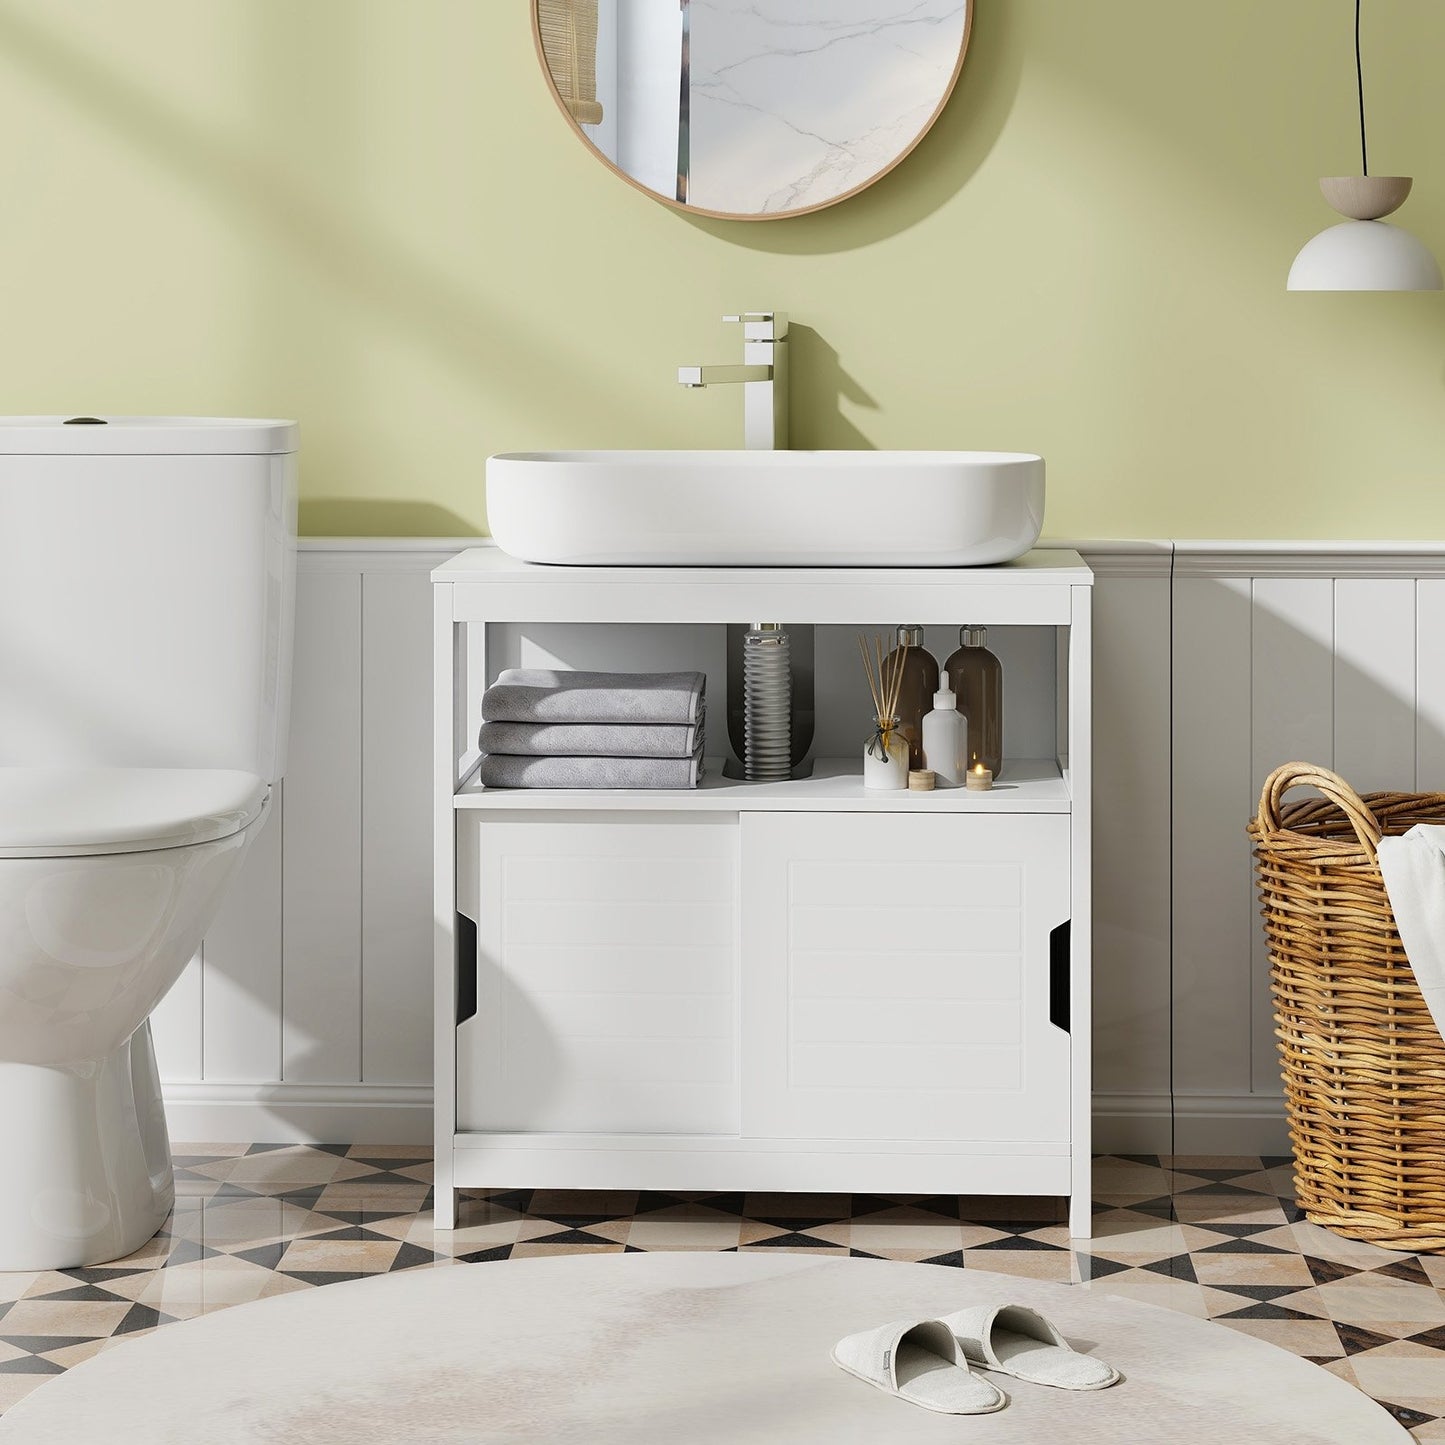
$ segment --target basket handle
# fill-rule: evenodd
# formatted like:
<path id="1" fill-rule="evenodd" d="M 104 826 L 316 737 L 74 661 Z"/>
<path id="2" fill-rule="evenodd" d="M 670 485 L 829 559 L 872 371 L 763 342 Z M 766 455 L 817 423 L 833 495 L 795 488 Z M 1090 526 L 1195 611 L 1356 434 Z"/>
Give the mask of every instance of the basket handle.
<path id="1" fill-rule="evenodd" d="M 1262 835 L 1280 828 L 1280 807 L 1285 793 L 1295 787 L 1312 786 L 1343 811 L 1353 827 L 1357 840 L 1369 859 L 1374 862 L 1383 832 L 1373 812 L 1349 783 L 1333 771 L 1303 762 L 1290 762 L 1275 769 L 1266 780 L 1262 790 L 1257 817 L 1257 826 Z"/>

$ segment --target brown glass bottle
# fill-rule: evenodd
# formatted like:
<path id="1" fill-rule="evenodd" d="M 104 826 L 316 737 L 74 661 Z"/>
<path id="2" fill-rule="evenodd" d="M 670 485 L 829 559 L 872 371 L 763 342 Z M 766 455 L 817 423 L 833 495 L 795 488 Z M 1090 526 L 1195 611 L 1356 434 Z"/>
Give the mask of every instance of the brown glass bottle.
<path id="1" fill-rule="evenodd" d="M 900 731 L 907 740 L 909 751 L 909 769 L 923 768 L 922 717 L 933 708 L 933 695 L 938 690 L 940 674 L 937 662 L 923 646 L 923 628 L 917 624 L 900 626 L 897 631 L 898 646 L 885 660 L 884 673 L 886 677 L 898 649 L 906 645 L 907 650 L 896 712 L 900 721 Z"/>
<path id="2" fill-rule="evenodd" d="M 947 660 L 945 668 L 951 686 L 957 697 L 957 710 L 967 718 L 969 768 L 980 763 L 992 772 L 995 780 L 1000 776 L 1003 756 L 1002 741 L 1003 704 L 1001 662 L 987 647 L 987 629 L 982 627 L 960 628 L 960 647 Z"/>

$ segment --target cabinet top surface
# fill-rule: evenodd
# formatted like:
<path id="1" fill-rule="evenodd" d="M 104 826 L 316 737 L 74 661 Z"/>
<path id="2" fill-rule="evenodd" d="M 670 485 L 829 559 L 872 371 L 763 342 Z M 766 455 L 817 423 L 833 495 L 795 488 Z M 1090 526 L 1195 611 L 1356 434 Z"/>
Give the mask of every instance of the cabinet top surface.
<path id="1" fill-rule="evenodd" d="M 515 559 L 494 545 L 468 548 L 432 571 L 434 583 L 491 584 L 552 584 L 622 585 L 649 582 L 686 586 L 700 584 L 748 586 L 762 582 L 808 585 L 947 584 L 958 586 L 988 585 L 993 586 L 1090 585 L 1094 575 L 1077 551 L 1068 548 L 1038 547 L 1008 565 L 988 567 L 865 569 L 861 568 L 675 567 L 604 567 L 534 564 Z"/>

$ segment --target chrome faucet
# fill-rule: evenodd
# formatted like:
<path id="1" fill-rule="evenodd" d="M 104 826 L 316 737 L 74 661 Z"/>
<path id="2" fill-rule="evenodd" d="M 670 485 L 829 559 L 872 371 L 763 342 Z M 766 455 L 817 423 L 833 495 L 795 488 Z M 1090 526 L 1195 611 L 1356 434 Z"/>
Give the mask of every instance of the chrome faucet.
<path id="1" fill-rule="evenodd" d="M 743 384 L 745 448 L 763 450 L 788 449 L 788 389 L 787 342 L 788 322 L 786 313 L 768 311 L 726 316 L 722 320 L 743 324 L 744 352 L 743 365 L 683 366 L 678 369 L 679 384 L 693 388 L 739 383 Z"/>

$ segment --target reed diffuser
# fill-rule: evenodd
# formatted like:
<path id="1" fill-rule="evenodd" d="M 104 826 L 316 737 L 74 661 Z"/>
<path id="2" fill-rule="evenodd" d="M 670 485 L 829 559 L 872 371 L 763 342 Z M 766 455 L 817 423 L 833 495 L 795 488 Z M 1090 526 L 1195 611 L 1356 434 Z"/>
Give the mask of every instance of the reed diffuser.
<path id="1" fill-rule="evenodd" d="M 863 750 L 863 775 L 865 788 L 885 790 L 906 790 L 908 786 L 909 744 L 899 727 L 898 704 L 909 646 L 905 642 L 885 658 L 883 638 L 872 638 L 872 652 L 864 635 L 859 634 L 857 640 L 874 710 L 874 730 Z"/>

